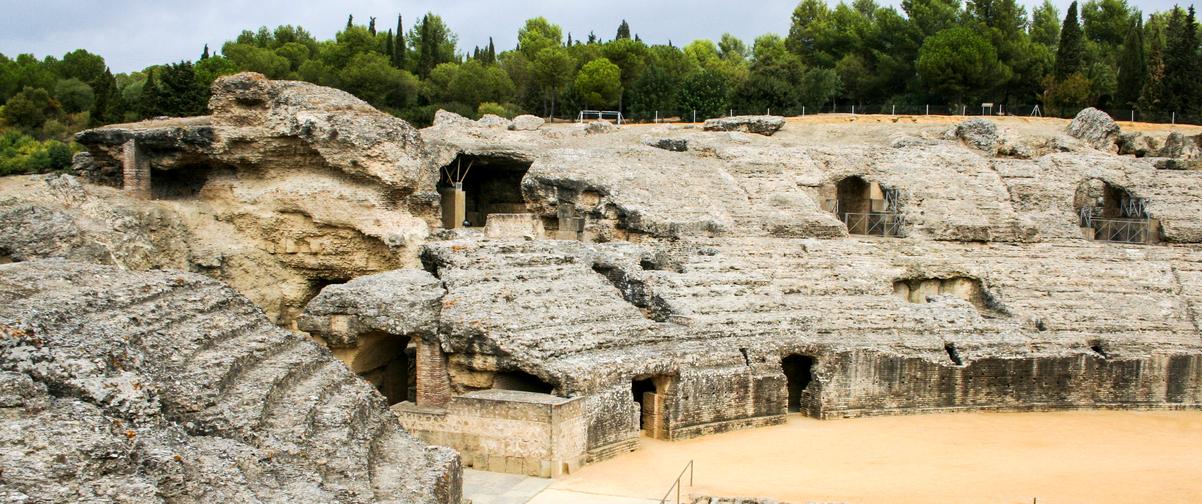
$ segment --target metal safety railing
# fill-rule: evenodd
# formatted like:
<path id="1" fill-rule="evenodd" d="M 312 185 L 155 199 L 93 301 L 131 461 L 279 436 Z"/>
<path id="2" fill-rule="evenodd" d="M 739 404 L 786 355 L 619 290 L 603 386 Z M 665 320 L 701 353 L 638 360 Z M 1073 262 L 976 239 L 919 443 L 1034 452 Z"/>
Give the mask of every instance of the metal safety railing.
<path id="1" fill-rule="evenodd" d="M 1092 218 L 1091 222 L 1094 233 L 1094 239 L 1098 241 L 1104 241 L 1126 243 L 1149 243 L 1152 229 L 1150 220 L 1144 219 L 1106 219 Z"/>
<path id="2" fill-rule="evenodd" d="M 693 477 L 694 461 L 690 460 L 686 465 L 662 499 L 660 500 L 660 504 L 667 504 L 674 491 L 675 491 L 675 500 L 674 504 L 680 504 L 681 500 L 682 479 L 687 471 L 689 477 L 688 482 L 689 486 L 693 487 Z"/>
<path id="3" fill-rule="evenodd" d="M 624 121 L 623 114 L 619 111 L 584 110 L 581 110 L 578 115 L 577 122 L 582 123 L 587 119 L 594 117 L 599 120 L 610 118 L 615 119 L 618 125 L 622 125 Z"/>
<path id="4" fill-rule="evenodd" d="M 892 237 L 904 237 L 905 219 L 902 214 L 887 212 L 849 213 L 843 213 L 843 221 L 850 234 Z"/>

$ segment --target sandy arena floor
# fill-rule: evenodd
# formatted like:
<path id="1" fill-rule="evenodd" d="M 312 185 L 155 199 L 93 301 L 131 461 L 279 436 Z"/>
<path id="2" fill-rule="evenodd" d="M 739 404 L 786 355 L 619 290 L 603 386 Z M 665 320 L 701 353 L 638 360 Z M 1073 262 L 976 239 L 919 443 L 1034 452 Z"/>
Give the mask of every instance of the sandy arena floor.
<path id="1" fill-rule="evenodd" d="M 555 482 L 532 502 L 551 503 L 570 495 L 600 495 L 660 499 L 688 459 L 696 460 L 695 486 L 685 492 L 705 495 L 769 497 L 794 503 L 1032 503 L 1035 498 L 1039 504 L 1074 503 L 1202 503 L 1202 412 L 1079 411 L 1043 413 L 976 413 L 882 417 L 821 422 L 794 415 L 784 426 L 747 430 L 673 443 L 645 439 L 637 452 L 581 469 L 577 474 Z"/>

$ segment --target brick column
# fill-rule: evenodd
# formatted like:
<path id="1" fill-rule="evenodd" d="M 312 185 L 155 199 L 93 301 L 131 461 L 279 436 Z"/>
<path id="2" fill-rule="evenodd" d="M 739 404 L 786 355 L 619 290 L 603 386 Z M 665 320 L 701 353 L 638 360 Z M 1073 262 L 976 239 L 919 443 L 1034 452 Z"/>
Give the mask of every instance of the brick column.
<path id="1" fill-rule="evenodd" d="M 123 189 L 135 198 L 144 199 L 149 199 L 151 195 L 151 175 L 149 162 L 142 153 L 135 140 L 130 139 L 123 146 Z"/>
<path id="2" fill-rule="evenodd" d="M 417 362 L 416 379 L 416 403 L 420 406 L 443 407 L 449 403 L 451 394 L 446 358 L 442 352 L 437 342 L 431 342 L 424 339 L 418 339 L 416 346 L 416 358 Z"/>

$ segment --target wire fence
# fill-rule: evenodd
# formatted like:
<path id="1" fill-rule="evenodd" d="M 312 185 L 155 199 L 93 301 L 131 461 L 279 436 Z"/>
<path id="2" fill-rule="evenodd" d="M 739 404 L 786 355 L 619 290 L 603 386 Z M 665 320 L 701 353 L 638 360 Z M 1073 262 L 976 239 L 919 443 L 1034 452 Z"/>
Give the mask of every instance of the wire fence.
<path id="1" fill-rule="evenodd" d="M 719 112 L 688 109 L 682 110 L 658 110 L 647 112 L 624 111 L 623 121 L 634 123 L 696 123 L 715 118 L 745 115 L 779 115 L 791 117 L 830 114 L 905 116 L 956 116 L 1038 117 L 1072 119 L 1086 107 L 1064 107 L 1048 108 L 1035 104 L 1002 105 L 997 103 L 991 107 L 938 104 L 877 104 L 873 105 L 832 103 L 817 107 L 806 106 L 783 109 L 764 108 L 760 109 L 729 108 Z M 1126 108 L 1107 108 L 1098 108 L 1117 121 L 1188 125 L 1202 125 L 1202 114 L 1185 114 L 1173 112 L 1149 112 Z M 564 119 L 577 119 L 577 117 L 565 117 Z"/>

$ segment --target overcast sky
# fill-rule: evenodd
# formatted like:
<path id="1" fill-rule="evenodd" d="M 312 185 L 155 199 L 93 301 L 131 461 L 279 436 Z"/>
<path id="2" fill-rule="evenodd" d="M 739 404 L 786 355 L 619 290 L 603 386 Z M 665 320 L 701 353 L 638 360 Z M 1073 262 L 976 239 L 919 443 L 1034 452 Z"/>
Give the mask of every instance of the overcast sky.
<path id="1" fill-rule="evenodd" d="M 675 42 L 678 46 L 698 38 L 716 38 L 726 31 L 749 41 L 767 32 L 786 33 L 796 0 L 349 0 L 320 2 L 285 0 L 0 0 L 0 53 L 12 56 L 19 53 L 59 56 L 78 47 L 103 55 L 116 73 L 137 70 L 153 64 L 197 58 L 205 43 L 216 49 L 244 29 L 285 24 L 301 25 L 320 39 L 330 38 L 344 26 L 348 13 L 364 24 L 373 15 L 382 31 L 394 26 L 397 13 L 405 15 L 406 31 L 415 18 L 430 10 L 440 15 L 459 36 L 459 51 L 470 51 L 474 45 L 485 45 L 492 35 L 499 50 L 515 46 L 517 31 L 525 19 L 541 15 L 562 26 L 575 37 L 584 37 L 591 29 L 606 39 L 613 38 L 617 26 L 624 17 L 644 41 L 654 43 Z M 1170 8 L 1174 3 L 1189 4 L 1191 0 L 1140 0 L 1128 2 L 1148 12 Z M 1052 0 L 1063 11 L 1071 0 Z M 1040 4 L 1043 0 L 1021 0 L 1026 5 Z M 888 5 L 898 5 L 899 1 L 881 1 Z"/>

